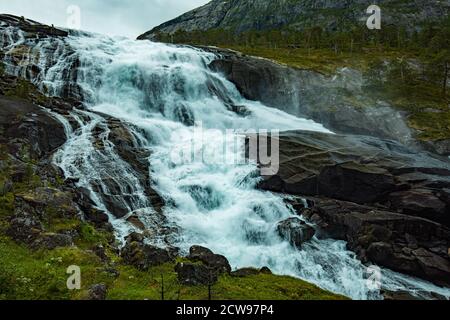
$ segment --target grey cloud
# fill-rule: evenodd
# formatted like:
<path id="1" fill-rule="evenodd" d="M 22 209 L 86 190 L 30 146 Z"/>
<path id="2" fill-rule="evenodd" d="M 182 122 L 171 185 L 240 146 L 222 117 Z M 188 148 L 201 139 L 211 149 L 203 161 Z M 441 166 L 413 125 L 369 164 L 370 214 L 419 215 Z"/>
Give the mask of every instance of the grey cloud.
<path id="1" fill-rule="evenodd" d="M 208 2 L 208 0 L 130 0 L 126 1 L 116 0 L 0 0 L 0 13 L 8 13 L 22 16 L 45 23 L 65 27 L 67 23 L 67 8 L 71 5 L 76 5 L 80 7 L 81 11 L 81 25 L 82 29 L 111 35 L 122 35 L 134 38 L 140 34 L 163 22 L 173 18 L 185 12 Z"/>

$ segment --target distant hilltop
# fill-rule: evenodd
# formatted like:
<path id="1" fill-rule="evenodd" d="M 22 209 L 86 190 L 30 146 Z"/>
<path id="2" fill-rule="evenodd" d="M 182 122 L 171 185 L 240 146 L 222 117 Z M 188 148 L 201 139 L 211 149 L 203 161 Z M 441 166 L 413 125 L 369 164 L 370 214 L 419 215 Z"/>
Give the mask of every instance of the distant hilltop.
<path id="1" fill-rule="evenodd" d="M 291 28 L 295 30 L 302 30 L 306 28 L 319 26 L 328 31 L 339 31 L 360 24 L 364 25 L 367 18 L 366 10 L 370 4 L 376 4 L 382 8 L 382 20 L 384 24 L 400 24 L 410 30 L 416 29 L 425 23 L 439 21 L 449 17 L 450 7 L 450 0 L 416 0 L 412 1 L 384 0 L 298 0 L 213 0 L 207 4 L 184 14 L 174 19 L 164 23 L 141 35 L 137 39 L 155 39 L 158 34 L 172 34 L 178 31 L 204 31 L 214 29 L 232 30 L 237 33 L 253 30 L 265 30 Z"/>

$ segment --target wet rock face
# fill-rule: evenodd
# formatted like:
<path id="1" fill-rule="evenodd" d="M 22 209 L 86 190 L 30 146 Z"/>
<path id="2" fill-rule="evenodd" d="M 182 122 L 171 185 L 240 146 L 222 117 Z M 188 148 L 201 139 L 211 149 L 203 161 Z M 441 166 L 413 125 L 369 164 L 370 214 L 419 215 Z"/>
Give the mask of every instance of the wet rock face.
<path id="1" fill-rule="evenodd" d="M 367 205 L 381 205 L 391 211 L 425 218 L 450 227 L 450 206 L 448 190 L 450 183 L 450 163 L 444 159 L 436 158 L 428 154 L 414 151 L 394 142 L 370 137 L 335 135 L 307 132 L 290 132 L 281 134 L 279 141 L 280 149 L 280 169 L 276 175 L 266 177 L 260 184 L 261 189 L 298 195 L 320 196 Z"/>
<path id="2" fill-rule="evenodd" d="M 309 241 L 313 238 L 315 234 L 315 230 L 310 226 L 300 219 L 293 217 L 295 218 L 290 218 L 286 220 L 279 223 L 277 227 L 277 231 L 280 237 L 286 240 L 296 247 L 300 249 L 304 243 Z"/>
<path id="3" fill-rule="evenodd" d="M 0 125 L 3 133 L 1 139 L 20 139 L 25 142 L 17 146 L 18 150 L 14 152 L 20 159 L 20 146 L 29 148 L 33 156 L 39 158 L 48 155 L 62 145 L 66 140 L 64 129 L 60 123 L 36 105 L 17 99 L 0 96 Z"/>
<path id="4" fill-rule="evenodd" d="M 150 166 L 149 161 L 150 153 L 144 149 L 140 147 L 136 139 L 127 126 L 128 125 L 117 119 L 106 116 L 109 133 L 108 139 L 113 145 L 119 156 L 129 165 L 140 184 L 144 189 L 145 195 L 149 200 L 153 208 L 156 212 L 160 221 L 164 221 L 164 217 L 161 212 L 164 202 L 158 193 L 152 188 L 151 183 Z M 112 177 L 106 174 L 102 181 L 106 186 L 109 192 L 105 192 L 100 184 L 93 186 L 94 190 L 99 193 L 107 208 L 114 216 L 121 218 L 129 214 L 132 203 L 134 200 L 132 196 L 126 196 L 122 190 L 123 186 L 120 176 Z M 99 148 L 103 148 L 103 142 L 100 137 L 104 132 L 104 128 L 96 128 L 98 132 L 96 134 L 97 144 Z"/>
<path id="5" fill-rule="evenodd" d="M 444 226 L 426 219 L 396 213 L 367 206 L 358 205 L 354 203 L 328 199 L 316 199 L 314 208 L 303 210 L 303 216 L 318 225 L 322 237 L 329 237 L 347 241 L 350 249 L 355 252 L 363 262 L 373 263 L 404 273 L 419 277 L 433 282 L 439 285 L 448 286 L 450 282 L 450 258 L 448 251 L 450 244 L 450 230 Z"/>
<path id="6" fill-rule="evenodd" d="M 308 207 L 302 199 L 290 204 L 303 217 L 318 227 L 317 236 L 346 240 L 350 250 L 354 251 L 363 262 L 377 264 L 393 270 L 428 280 L 440 285 L 448 286 L 450 277 L 450 258 L 448 251 L 450 244 L 450 205 L 448 192 L 450 181 L 450 165 L 446 160 L 409 149 L 396 142 L 369 137 L 336 135 L 307 132 L 288 132 L 280 135 L 280 171 L 274 176 L 266 176 L 259 186 L 266 190 L 300 196 L 315 196 L 306 200 Z M 300 243 L 301 232 L 297 232 L 299 219 L 282 222 L 278 227 L 278 231 L 285 235 L 293 244 Z"/>
<path id="7" fill-rule="evenodd" d="M 405 115 L 391 107 L 389 104 L 372 100 L 364 88 L 365 78 L 361 72 L 347 68 L 339 70 L 333 76 L 327 76 L 314 71 L 294 69 L 266 59 L 242 55 L 235 51 L 210 47 L 199 47 L 202 49 L 217 54 L 217 59 L 210 64 L 210 68 L 225 75 L 228 80 L 234 83 L 242 95 L 248 99 L 260 101 L 268 106 L 281 109 L 286 112 L 298 116 L 312 119 L 336 133 L 370 135 L 384 139 L 390 139 L 422 149 L 422 142 L 415 141 L 412 131 L 409 127 Z M 446 154 L 442 148 L 434 147 L 434 144 L 430 144 L 426 147 L 433 152 L 441 154 Z M 346 98 L 349 93 L 360 102 L 353 104 Z"/>
<path id="8" fill-rule="evenodd" d="M 9 73 L 20 76 L 29 81 L 35 83 L 40 83 L 40 89 L 50 96 L 58 96 L 67 99 L 72 99 L 83 100 L 82 89 L 77 85 L 76 80 L 78 76 L 78 68 L 80 62 L 76 54 L 72 51 L 65 38 L 69 35 L 68 31 L 61 30 L 54 27 L 41 24 L 32 20 L 10 15 L 0 14 L 0 32 L 5 35 L 0 38 L 0 49 L 5 51 L 2 59 Z M 67 66 L 55 74 L 59 80 L 63 80 L 64 84 L 60 81 L 58 85 L 52 85 L 48 78 L 42 83 L 50 68 L 54 66 L 55 61 L 61 53 L 61 50 L 70 57 L 70 61 Z"/>

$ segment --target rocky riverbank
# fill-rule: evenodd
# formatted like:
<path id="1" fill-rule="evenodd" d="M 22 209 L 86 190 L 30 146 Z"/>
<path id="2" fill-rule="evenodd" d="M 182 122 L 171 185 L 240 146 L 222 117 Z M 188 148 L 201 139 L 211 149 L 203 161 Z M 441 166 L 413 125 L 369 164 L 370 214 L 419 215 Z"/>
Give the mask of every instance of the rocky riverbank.
<path id="1" fill-rule="evenodd" d="M 1 16 L 1 27 L 10 24 L 23 28 L 31 46 L 23 45 L 6 54 L 9 70 L 24 63 L 22 78 L 1 74 L 0 85 L 0 171 L 0 250 L 5 253 L 0 261 L 0 298 L 60 299 L 159 299 L 163 290 L 172 299 L 207 299 L 208 286 L 214 285 L 215 298 L 244 299 L 342 299 L 295 278 L 273 276 L 268 268 L 232 270 L 226 258 L 196 245 L 185 258 L 171 244 L 171 238 L 177 229 L 167 225 L 164 213 L 165 200 L 153 189 L 148 150 L 140 147 L 129 124 L 103 114 L 90 111 L 90 115 L 101 120 L 89 122 L 76 81 L 78 59 L 61 40 L 68 34 L 17 17 Z M 277 175 L 264 178 L 259 188 L 291 196 L 288 204 L 307 221 L 294 217 L 278 222 L 274 227 L 279 238 L 299 250 L 316 236 L 344 240 L 364 263 L 374 263 L 445 286 L 449 285 L 449 231 L 450 167 L 448 159 L 421 151 L 400 113 L 388 107 L 386 115 L 346 108 L 334 113 L 316 107 L 327 104 L 316 99 L 343 101 L 339 93 L 344 85 L 357 92 L 359 83 L 345 77 L 337 80 L 310 71 L 294 70 L 267 60 L 242 56 L 237 53 L 208 48 L 220 56 L 209 67 L 226 75 L 248 99 L 260 99 L 269 106 L 276 106 L 295 114 L 316 116 L 342 135 L 331 135 L 308 132 L 286 132 L 280 136 L 281 166 Z M 63 172 L 53 163 L 54 155 L 67 141 L 67 132 L 77 132 L 85 123 L 94 124 L 89 130 L 89 141 L 100 160 L 90 190 L 78 187 L 78 179 L 65 179 Z M 29 82 L 52 65 L 32 63 L 38 57 L 33 42 L 46 37 L 51 39 L 50 55 L 58 48 L 66 48 L 71 64 L 62 74 L 64 85 L 58 93 L 62 98 L 50 98 L 52 87 L 40 86 L 45 95 Z M 142 187 L 144 197 L 152 207 L 151 229 L 137 210 L 131 210 L 136 190 L 121 175 L 132 171 L 133 183 Z M 78 292 L 67 292 L 65 268 L 70 265 L 80 265 L 85 275 L 83 289 Z M 122 244 L 112 224 L 116 219 L 133 229 Z M 102 200 L 103 210 L 94 204 L 92 192 Z M 233 112 L 246 116 L 245 108 L 230 106 Z M 157 237 L 165 243 L 165 249 L 153 245 Z M 125 171 L 115 171 L 119 163 L 124 163 Z M 296 80 L 303 81 L 299 90 Z M 294 104 L 301 99 L 302 105 Z"/>
<path id="2" fill-rule="evenodd" d="M 306 206 L 303 199 L 291 202 L 297 212 L 318 228 L 319 236 L 346 240 L 350 249 L 357 253 L 361 260 L 367 263 L 374 263 L 401 272 L 426 279 L 439 285 L 448 286 L 450 277 L 450 256 L 448 250 L 450 246 L 450 222 L 449 218 L 450 206 L 450 166 L 446 160 L 430 154 L 415 151 L 393 141 L 364 136 L 346 135 L 334 135 L 304 131 L 282 133 L 278 141 L 280 148 L 280 169 L 276 175 L 264 177 L 259 186 L 265 190 L 302 197 L 309 200 Z"/>
<path id="3" fill-rule="evenodd" d="M 420 137 L 421 132 L 413 127 L 410 121 L 411 113 L 396 107 L 388 101 L 374 99 L 371 92 L 365 85 L 371 80 L 360 70 L 349 68 L 338 69 L 336 73 L 329 75 L 312 70 L 304 70 L 283 65 L 267 59 L 245 55 L 239 52 L 222 48 L 200 46 L 200 48 L 217 54 L 218 58 L 211 63 L 210 68 L 224 74 L 238 89 L 246 98 L 262 102 L 266 105 L 277 108 L 294 115 L 309 118 L 322 124 L 334 132 L 344 134 L 356 134 L 372 136 L 384 139 L 390 139 L 419 150 L 425 150 L 445 156 L 450 156 L 449 141 L 445 139 L 424 139 Z"/>
<path id="4" fill-rule="evenodd" d="M 137 216 L 130 215 L 126 219 L 145 235 L 131 234 L 122 248 L 117 241 L 108 215 L 94 206 L 87 190 L 78 188 L 75 181 L 65 179 L 60 169 L 54 165 L 52 159 L 55 153 L 66 141 L 66 130 L 55 114 L 66 117 L 75 131 L 78 125 L 67 114 L 75 108 L 82 110 L 83 104 L 73 100 L 66 100 L 44 96 L 30 83 L 25 80 L 2 74 L 0 80 L 0 247 L 2 254 L 0 260 L 0 299 L 89 299 L 93 300 L 114 299 L 161 299 L 162 292 L 166 299 L 208 299 L 208 286 L 212 287 L 211 299 L 344 299 L 344 297 L 332 294 L 300 280 L 288 277 L 280 277 L 267 272 L 250 269 L 232 271 L 226 258 L 214 254 L 206 248 L 194 247 L 187 258 L 181 257 L 174 247 L 168 251 L 147 245 L 143 239 L 157 233 L 162 234 L 164 230 L 147 230 Z M 150 186 L 148 166 L 144 165 L 143 159 L 148 156 L 136 147 L 131 134 L 123 123 L 116 119 L 108 118 L 110 137 L 121 156 L 138 172 L 162 224 L 164 218 L 161 214 L 162 200 Z M 67 267 L 73 265 L 81 266 L 82 284 L 81 290 L 69 291 L 66 286 Z M 122 203 L 116 200 L 119 195 L 103 193 L 105 203 L 109 204 L 109 211 L 118 217 L 124 217 Z M 99 149 L 104 147 L 100 138 L 97 143 Z M 283 293 L 277 290 L 278 286 L 283 287 Z M 111 190 L 115 181 L 110 181 Z M 241 291 L 243 285 L 248 291 Z"/>

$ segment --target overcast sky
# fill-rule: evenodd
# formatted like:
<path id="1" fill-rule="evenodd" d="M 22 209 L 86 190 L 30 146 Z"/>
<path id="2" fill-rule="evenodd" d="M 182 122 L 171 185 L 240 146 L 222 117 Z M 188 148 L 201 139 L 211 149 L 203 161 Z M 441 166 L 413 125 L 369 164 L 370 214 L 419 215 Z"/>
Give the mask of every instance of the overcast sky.
<path id="1" fill-rule="evenodd" d="M 66 27 L 69 16 L 67 12 L 68 8 L 72 5 L 80 7 L 81 29 L 91 31 L 112 35 L 122 35 L 134 38 L 156 26 L 181 14 L 192 9 L 209 2 L 209 0 L 0 0 L 0 13 L 8 13 L 26 17 L 43 23 Z"/>

